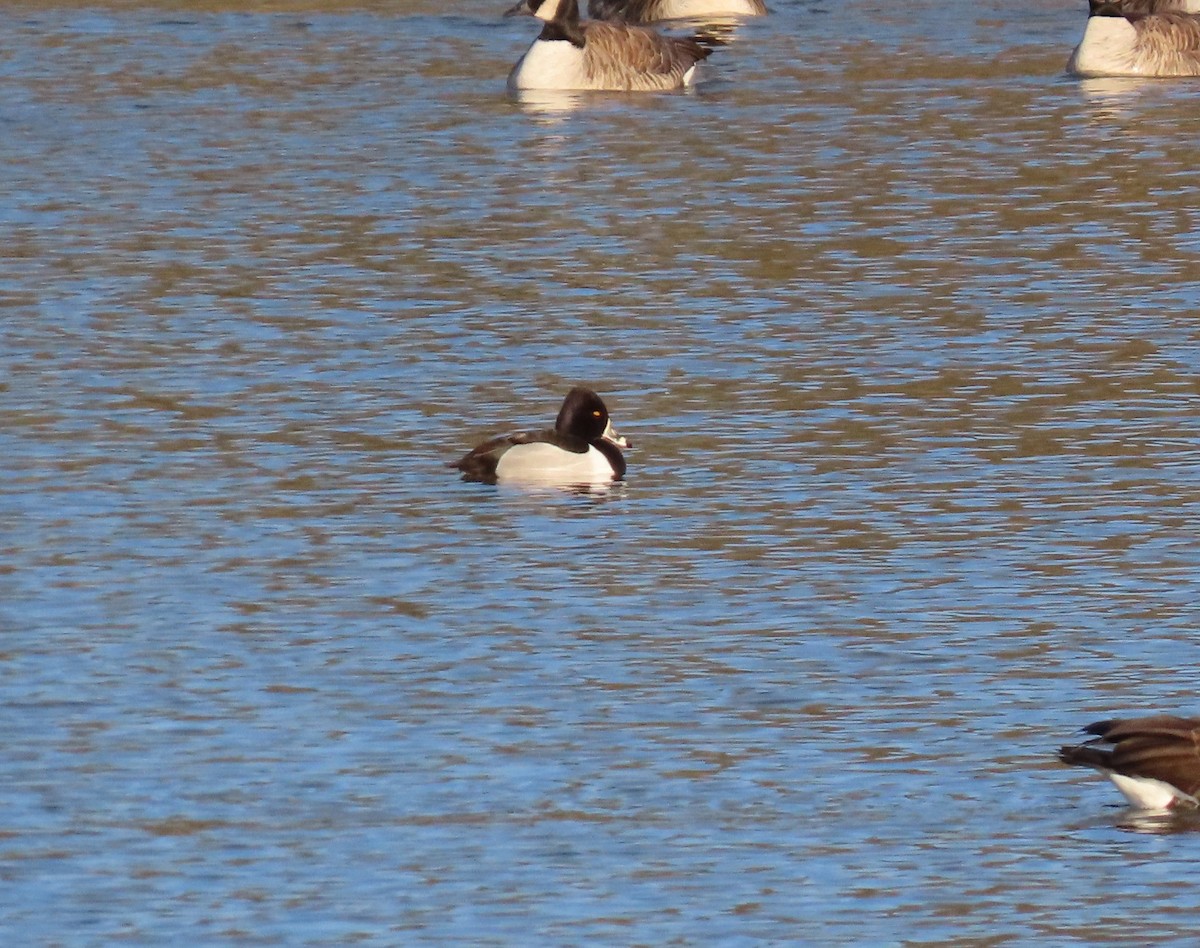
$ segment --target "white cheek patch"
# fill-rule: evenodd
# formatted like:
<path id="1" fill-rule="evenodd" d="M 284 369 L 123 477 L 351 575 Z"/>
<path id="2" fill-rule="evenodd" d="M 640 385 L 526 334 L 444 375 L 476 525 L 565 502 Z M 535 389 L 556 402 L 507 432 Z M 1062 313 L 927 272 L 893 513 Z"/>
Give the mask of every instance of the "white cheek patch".
<path id="1" fill-rule="evenodd" d="M 537 9 L 534 14 L 538 18 L 548 22 L 558 18 L 560 11 L 562 0 L 543 0 L 543 2 Z"/>

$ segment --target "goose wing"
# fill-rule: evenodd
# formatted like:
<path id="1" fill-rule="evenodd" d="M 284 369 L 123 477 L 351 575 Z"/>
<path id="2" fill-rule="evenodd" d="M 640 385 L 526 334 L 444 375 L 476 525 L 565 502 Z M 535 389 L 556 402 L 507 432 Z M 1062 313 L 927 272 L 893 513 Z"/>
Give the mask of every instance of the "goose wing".
<path id="1" fill-rule="evenodd" d="M 1174 54 L 1195 54 L 1200 48 L 1200 16 L 1183 13 L 1160 13 L 1149 15 L 1136 15 L 1128 17 L 1138 34 L 1138 45 L 1146 52 L 1165 57 Z"/>
<path id="2" fill-rule="evenodd" d="M 1143 74 L 1161 76 L 1200 76 L 1200 16 L 1178 13 L 1161 13 L 1144 16 L 1133 16 L 1128 18 L 1137 33 L 1137 50 L 1143 62 Z"/>
<path id="3" fill-rule="evenodd" d="M 1084 730 L 1095 737 L 1084 745 L 1061 748 L 1060 757 L 1065 763 L 1097 767 L 1123 775 L 1159 780 L 1195 797 L 1200 790 L 1200 720 L 1170 716 L 1156 716 L 1144 718 L 1103 721 L 1088 726 Z"/>
<path id="4" fill-rule="evenodd" d="M 1164 13 L 1171 12 L 1189 12 L 1192 0 L 1109 0 L 1107 6 L 1113 7 L 1126 16 Z"/>
<path id="5" fill-rule="evenodd" d="M 642 89 L 663 89 L 681 86 L 689 70 L 708 55 L 709 51 L 694 40 L 664 36 L 650 29 L 608 21 L 589 21 L 586 30 L 585 63 L 590 77 L 611 88 Z"/>

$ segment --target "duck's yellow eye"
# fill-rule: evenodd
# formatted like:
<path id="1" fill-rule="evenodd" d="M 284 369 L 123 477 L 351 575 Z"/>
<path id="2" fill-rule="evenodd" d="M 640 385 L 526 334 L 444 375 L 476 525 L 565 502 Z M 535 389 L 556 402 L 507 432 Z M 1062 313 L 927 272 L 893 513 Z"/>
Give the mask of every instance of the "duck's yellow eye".
<path id="1" fill-rule="evenodd" d="M 598 410 L 594 410 L 593 413 L 594 417 L 600 417 L 602 413 Z"/>

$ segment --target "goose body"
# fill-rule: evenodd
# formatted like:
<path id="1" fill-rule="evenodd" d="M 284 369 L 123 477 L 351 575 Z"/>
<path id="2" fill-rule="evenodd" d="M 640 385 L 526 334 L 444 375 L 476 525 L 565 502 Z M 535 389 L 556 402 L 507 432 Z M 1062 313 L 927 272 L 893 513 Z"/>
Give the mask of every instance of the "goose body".
<path id="1" fill-rule="evenodd" d="M 603 484 L 622 479 L 627 467 L 620 449 L 629 445 L 613 428 L 606 406 L 596 393 L 583 387 L 575 387 L 567 394 L 553 428 L 507 435 L 491 439 L 476 447 L 450 466 L 462 471 L 464 480 L 494 484 L 502 482 L 538 486 L 570 486 Z"/>
<path id="2" fill-rule="evenodd" d="M 630 23 L 641 24 L 670 19 L 737 16 L 764 16 L 767 11 L 764 0 L 588 0 L 588 16 L 594 20 L 618 20 Z"/>
<path id="3" fill-rule="evenodd" d="M 1117 3 L 1090 0 L 1091 8 L 1083 38 L 1072 54 L 1066 67 L 1069 73 L 1082 77 L 1183 77 L 1200 76 L 1200 16 L 1184 12 L 1153 12 L 1167 9 L 1167 4 L 1174 4 L 1173 10 L 1181 9 L 1184 3 L 1200 8 L 1199 0 L 1127 0 Z M 1153 8 L 1151 12 L 1139 12 L 1144 8 Z"/>
<path id="4" fill-rule="evenodd" d="M 693 81 L 696 65 L 710 53 L 695 40 L 665 36 L 645 27 L 616 22 L 580 20 L 577 0 L 523 0 L 508 14 L 529 13 L 545 22 L 541 33 L 510 73 L 507 86 L 514 90 L 571 90 L 660 91 L 682 88 Z"/>
<path id="5" fill-rule="evenodd" d="M 1137 14 L 1182 13 L 1188 13 L 1193 14 L 1200 13 L 1200 0 L 1108 0 L 1106 5 L 1125 15 Z"/>
<path id="6" fill-rule="evenodd" d="M 1065 764 L 1090 767 L 1107 775 L 1134 808 L 1148 810 L 1169 810 L 1179 807 L 1194 808 L 1200 804 L 1200 719 L 1161 715 L 1149 717 L 1100 721 L 1085 727 L 1084 732 L 1095 736 L 1083 744 L 1059 748 L 1059 759 Z"/>

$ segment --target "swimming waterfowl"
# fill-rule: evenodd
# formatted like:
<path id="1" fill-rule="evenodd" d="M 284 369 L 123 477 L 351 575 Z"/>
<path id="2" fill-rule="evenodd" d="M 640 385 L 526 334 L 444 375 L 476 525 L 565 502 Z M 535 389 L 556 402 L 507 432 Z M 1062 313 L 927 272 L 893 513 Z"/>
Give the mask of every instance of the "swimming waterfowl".
<path id="1" fill-rule="evenodd" d="M 667 19 L 765 15 L 767 11 L 764 0 L 589 0 L 587 9 L 589 17 L 595 20 L 618 20 L 630 23 L 643 24 Z"/>
<path id="2" fill-rule="evenodd" d="M 1068 61 L 1067 72 L 1082 77 L 1181 77 L 1200 76 L 1200 16 L 1177 10 L 1200 6 L 1193 0 L 1089 0 L 1089 16 L 1083 37 Z"/>
<path id="3" fill-rule="evenodd" d="M 531 14 L 545 22 L 541 33 L 514 67 L 508 78 L 509 89 L 643 91 L 657 91 L 679 89 L 692 83 L 696 65 L 709 55 L 709 50 L 691 38 L 667 37 L 646 27 L 614 22 L 580 20 L 577 0 L 522 0 L 505 15 Z"/>
<path id="4" fill-rule="evenodd" d="M 1149 810 L 1169 810 L 1179 807 L 1193 808 L 1200 805 L 1200 719 L 1160 715 L 1148 717 L 1100 721 L 1085 727 L 1084 732 L 1095 736 L 1084 744 L 1059 748 L 1059 759 L 1065 764 L 1092 767 L 1108 776 L 1134 808 Z"/>
<path id="5" fill-rule="evenodd" d="M 1109 0 L 1107 5 L 1117 8 L 1122 14 L 1151 14 L 1175 12 L 1184 13 L 1200 13 L 1200 0 Z"/>
<path id="6" fill-rule="evenodd" d="M 596 485 L 621 480 L 627 468 L 621 449 L 629 446 L 629 442 L 618 434 L 614 428 L 603 400 L 592 389 L 576 386 L 567 394 L 552 429 L 501 436 L 480 444 L 451 466 L 462 471 L 464 480 L 488 483 L 509 482 L 552 486 Z"/>

